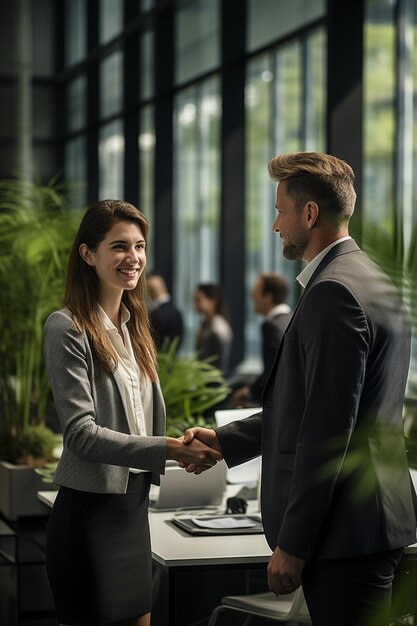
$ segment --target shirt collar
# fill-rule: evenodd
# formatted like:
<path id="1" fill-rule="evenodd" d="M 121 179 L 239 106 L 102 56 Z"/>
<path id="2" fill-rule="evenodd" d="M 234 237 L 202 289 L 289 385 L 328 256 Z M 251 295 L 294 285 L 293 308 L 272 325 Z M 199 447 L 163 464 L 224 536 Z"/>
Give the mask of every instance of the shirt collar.
<path id="1" fill-rule="evenodd" d="M 347 240 L 352 238 L 350 236 L 346 236 L 339 239 L 328 246 L 324 249 L 310 261 L 302 271 L 296 278 L 296 279 L 304 289 L 310 280 L 313 274 L 322 260 L 332 248 L 343 241 Z"/>
<path id="2" fill-rule="evenodd" d="M 101 321 L 105 330 L 108 331 L 114 331 L 118 332 L 117 328 L 112 322 L 102 307 L 98 303 L 98 308 L 100 316 Z M 120 312 L 121 310 L 121 326 L 123 327 L 130 319 L 130 313 L 124 303 L 121 303 Z"/>
<path id="3" fill-rule="evenodd" d="M 289 313 L 291 310 L 289 305 L 285 303 L 282 303 L 277 305 L 272 309 L 265 315 L 265 319 L 272 319 L 275 317 L 280 314 Z"/>
<path id="4" fill-rule="evenodd" d="M 153 310 L 157 308 L 163 304 L 167 302 L 170 302 L 171 298 L 172 297 L 168 294 L 162 294 L 162 295 L 150 302 L 150 310 Z"/>

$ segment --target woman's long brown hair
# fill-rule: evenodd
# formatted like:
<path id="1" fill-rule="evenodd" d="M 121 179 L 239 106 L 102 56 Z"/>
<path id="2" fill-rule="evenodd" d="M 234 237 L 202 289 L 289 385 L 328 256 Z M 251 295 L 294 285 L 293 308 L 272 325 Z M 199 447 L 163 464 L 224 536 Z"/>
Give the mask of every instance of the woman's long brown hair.
<path id="1" fill-rule="evenodd" d="M 99 361 L 105 370 L 112 372 L 117 368 L 117 356 L 102 325 L 98 306 L 99 282 L 95 269 L 84 261 L 79 252 L 80 245 L 84 243 L 94 252 L 113 225 L 120 221 L 134 222 L 140 228 L 146 243 L 148 235 L 148 223 L 144 215 L 128 202 L 116 200 L 102 200 L 89 207 L 82 220 L 69 257 L 64 303 L 72 313 L 73 321 L 80 332 L 85 331 Z M 157 378 L 156 353 L 150 331 L 147 304 L 148 295 L 145 275 L 143 271 L 134 290 L 123 291 L 122 301 L 130 312 L 128 327 L 134 352 L 139 369 L 154 382 Z"/>

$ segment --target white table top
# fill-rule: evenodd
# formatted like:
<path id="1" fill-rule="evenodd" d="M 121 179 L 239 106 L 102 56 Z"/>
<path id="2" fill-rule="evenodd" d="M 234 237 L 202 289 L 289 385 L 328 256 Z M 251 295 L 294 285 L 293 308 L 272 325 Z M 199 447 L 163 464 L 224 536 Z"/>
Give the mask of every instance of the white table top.
<path id="1" fill-rule="evenodd" d="M 241 565 L 257 563 L 266 563 L 269 559 L 271 552 L 263 534 L 204 536 L 193 536 L 168 523 L 174 513 L 151 512 L 149 516 L 151 535 L 152 554 L 155 561 L 165 567 L 172 567 L 196 565 L 232 565 L 237 564 Z M 199 514 L 195 511 L 189 514 Z"/>
<path id="2" fill-rule="evenodd" d="M 169 512 L 149 511 L 149 517 L 151 537 L 152 555 L 155 562 L 166 568 L 173 567 L 205 565 L 214 565 L 253 564 L 267 562 L 271 553 L 263 534 L 211 536 L 193 536 L 168 523 L 175 513 L 171 511 Z M 56 497 L 57 491 L 41 491 L 37 493 L 39 499 L 50 507 L 52 507 Z M 406 548 L 406 553 L 410 554 L 417 553 L 417 544 Z M 253 512 L 256 507 L 256 502 L 250 500 L 248 512 Z M 199 513 L 196 511 L 192 511 L 190 515 Z"/>

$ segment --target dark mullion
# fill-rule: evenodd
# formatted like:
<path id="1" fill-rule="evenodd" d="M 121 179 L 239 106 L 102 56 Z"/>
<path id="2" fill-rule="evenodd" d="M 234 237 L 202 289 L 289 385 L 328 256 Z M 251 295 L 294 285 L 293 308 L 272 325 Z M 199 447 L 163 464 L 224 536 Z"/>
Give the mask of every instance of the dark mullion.
<path id="1" fill-rule="evenodd" d="M 88 64 L 87 79 L 87 187 L 87 199 L 89 203 L 96 201 L 98 197 L 99 167 L 98 154 L 98 127 L 99 105 L 99 83 L 98 62 Z M 87 45 L 88 55 L 97 48 L 98 42 L 98 0 L 88 0 L 87 5 Z"/>
<path id="2" fill-rule="evenodd" d="M 139 129 L 139 116 L 138 112 L 139 92 L 139 42 L 138 33 L 134 33 L 124 41 L 123 67 L 124 71 L 123 77 L 124 89 L 124 137 L 125 141 L 124 178 L 124 198 L 133 204 L 137 206 L 139 197 L 138 179 L 139 165 L 138 139 Z"/>
<path id="3" fill-rule="evenodd" d="M 345 3 L 338 0 L 327 0 L 327 152 L 345 160 L 352 166 L 356 176 L 355 186 L 358 195 L 353 223 L 356 238 L 360 243 L 361 235 L 363 144 L 363 31 L 365 0 L 351 0 Z"/>
<path id="4" fill-rule="evenodd" d="M 154 193 L 155 208 L 154 219 L 155 240 L 154 260 L 155 266 L 164 277 L 171 292 L 173 285 L 173 148 L 173 94 L 174 54 L 174 18 L 172 5 L 160 2 L 155 17 L 155 37 L 154 41 L 155 59 L 155 130 Z"/>
<path id="5" fill-rule="evenodd" d="M 55 40 L 54 45 L 56 57 L 55 66 L 55 85 L 54 89 L 56 106 L 55 111 L 55 127 L 57 171 L 63 173 L 65 170 L 65 145 L 64 136 L 67 130 L 67 116 L 65 92 L 65 87 L 62 81 L 57 78 L 63 71 L 65 64 L 65 37 L 69 36 L 65 29 L 65 2 L 59 2 L 54 5 Z"/>
<path id="6" fill-rule="evenodd" d="M 232 348 L 231 365 L 235 365 L 244 358 L 245 293 L 245 221 L 244 216 L 245 196 L 244 191 L 245 169 L 245 109 L 244 105 L 245 67 L 246 4 L 240 0 L 229 0 L 221 3 L 221 16 L 222 32 L 221 36 L 222 78 L 221 177 L 221 191 L 220 275 L 234 333 L 234 340 Z"/>

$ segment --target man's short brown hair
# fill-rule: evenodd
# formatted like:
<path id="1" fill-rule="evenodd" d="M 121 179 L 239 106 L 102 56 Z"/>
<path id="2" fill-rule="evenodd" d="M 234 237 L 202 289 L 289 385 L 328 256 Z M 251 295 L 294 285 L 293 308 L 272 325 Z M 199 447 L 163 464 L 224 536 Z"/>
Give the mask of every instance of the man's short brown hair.
<path id="1" fill-rule="evenodd" d="M 285 303 L 288 295 L 288 284 L 284 277 L 275 272 L 264 272 L 259 275 L 261 282 L 261 290 L 263 295 L 271 294 L 274 305 Z"/>
<path id="2" fill-rule="evenodd" d="M 269 176 L 276 182 L 286 181 L 287 185 L 286 190 L 289 196 L 293 198 L 299 209 L 309 201 L 314 201 L 328 218 L 336 218 L 338 222 L 343 221 L 348 221 L 353 213 L 356 197 L 354 186 L 355 175 L 349 164 L 331 155 L 317 152 L 297 152 L 281 154 L 275 157 L 268 163 Z"/>

